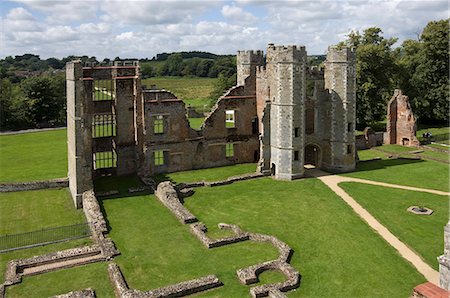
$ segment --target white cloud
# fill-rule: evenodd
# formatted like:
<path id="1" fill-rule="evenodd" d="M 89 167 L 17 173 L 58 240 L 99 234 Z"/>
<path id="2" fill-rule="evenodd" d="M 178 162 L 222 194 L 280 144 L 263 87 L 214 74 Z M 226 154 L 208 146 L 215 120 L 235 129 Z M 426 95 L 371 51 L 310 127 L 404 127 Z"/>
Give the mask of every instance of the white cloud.
<path id="1" fill-rule="evenodd" d="M 224 5 L 221 10 L 222 15 L 227 19 L 240 24 L 251 24 L 257 21 L 257 18 L 252 14 L 246 11 L 240 7 L 234 6 Z"/>
<path id="2" fill-rule="evenodd" d="M 151 57 L 158 53 L 186 50 L 197 50 L 231 54 L 240 49 L 265 49 L 269 42 L 280 44 L 304 44 L 309 54 L 320 54 L 325 52 L 328 46 L 344 39 L 351 30 L 363 30 L 371 26 L 381 27 L 386 37 L 415 38 L 417 33 L 421 31 L 428 21 L 447 18 L 449 10 L 447 1 L 379 0 L 356 1 L 350 0 L 285 0 L 275 1 L 257 0 L 215 1 L 201 0 L 192 1 L 172 0 L 159 1 L 153 0 L 111 0 L 103 1 L 95 0 L 69 1 L 14 0 L 13 8 L 2 18 L 2 45 L 0 49 L 0 56 L 15 55 L 32 52 L 45 57 L 54 56 L 61 57 L 74 54 L 102 57 Z"/>
<path id="3" fill-rule="evenodd" d="M 13 0 L 27 7 L 32 10 L 38 11 L 47 15 L 47 21 L 53 23 L 63 23 L 75 21 L 84 21 L 89 20 L 96 17 L 96 12 L 98 8 L 99 2 L 94 0 L 75 1 L 53 0 Z"/>

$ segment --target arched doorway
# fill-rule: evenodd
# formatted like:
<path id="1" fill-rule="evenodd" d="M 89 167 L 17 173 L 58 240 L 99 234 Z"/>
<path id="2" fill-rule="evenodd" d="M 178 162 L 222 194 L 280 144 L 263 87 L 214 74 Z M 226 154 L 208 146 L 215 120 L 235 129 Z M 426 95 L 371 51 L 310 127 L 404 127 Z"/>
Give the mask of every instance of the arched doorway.
<path id="1" fill-rule="evenodd" d="M 321 152 L 320 147 L 314 144 L 308 144 L 305 148 L 305 152 L 304 156 L 305 158 L 304 165 L 307 166 L 307 165 L 317 167 L 315 168 L 320 168 L 321 166 Z"/>

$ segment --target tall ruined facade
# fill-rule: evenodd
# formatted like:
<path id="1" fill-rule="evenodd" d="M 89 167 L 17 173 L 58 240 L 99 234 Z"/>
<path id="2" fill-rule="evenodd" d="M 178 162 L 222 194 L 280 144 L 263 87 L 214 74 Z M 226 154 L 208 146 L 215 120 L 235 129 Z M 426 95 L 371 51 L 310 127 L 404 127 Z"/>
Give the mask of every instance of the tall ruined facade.
<path id="1" fill-rule="evenodd" d="M 137 136 L 141 130 L 138 120 L 141 116 L 139 99 L 141 90 L 140 83 L 139 67 L 135 65 L 118 65 L 110 67 L 83 67 L 81 61 L 73 61 L 66 64 L 67 92 L 68 163 L 69 187 L 76 207 L 81 207 L 81 195 L 85 191 L 93 188 L 93 179 L 106 175 L 127 175 L 136 173 L 138 162 L 137 154 L 138 142 Z"/>
<path id="2" fill-rule="evenodd" d="M 220 98 L 207 116 L 200 130 L 195 130 L 190 127 L 183 101 L 167 90 L 148 90 L 141 87 L 139 66 L 135 63 L 110 66 L 93 66 L 83 67 L 78 60 L 67 64 L 67 90 L 69 185 L 76 206 L 81 208 L 81 193 L 93 187 L 93 180 L 100 176 L 137 174 L 144 179 L 156 174 L 253 162 L 258 162 L 258 170 L 277 179 L 290 180 L 302 177 L 307 163 L 332 172 L 352 171 L 355 166 L 355 52 L 349 49 L 329 48 L 324 71 L 308 67 L 306 49 L 301 46 L 276 46 L 270 43 L 265 57 L 263 51 L 239 51 L 237 55 L 237 85 L 229 90 Z"/>

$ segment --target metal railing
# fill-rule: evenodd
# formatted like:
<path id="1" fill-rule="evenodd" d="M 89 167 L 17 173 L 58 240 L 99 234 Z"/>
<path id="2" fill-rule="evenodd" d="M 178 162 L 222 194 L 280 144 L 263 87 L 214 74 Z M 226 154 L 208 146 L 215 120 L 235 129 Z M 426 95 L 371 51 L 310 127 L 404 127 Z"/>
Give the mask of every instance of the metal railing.
<path id="1" fill-rule="evenodd" d="M 15 250 L 28 248 L 38 246 L 60 242 L 75 239 L 87 237 L 91 235 L 91 232 L 89 227 L 89 223 L 84 223 L 73 225 L 49 228 L 18 234 L 4 235 L 0 235 L 0 253 Z"/>

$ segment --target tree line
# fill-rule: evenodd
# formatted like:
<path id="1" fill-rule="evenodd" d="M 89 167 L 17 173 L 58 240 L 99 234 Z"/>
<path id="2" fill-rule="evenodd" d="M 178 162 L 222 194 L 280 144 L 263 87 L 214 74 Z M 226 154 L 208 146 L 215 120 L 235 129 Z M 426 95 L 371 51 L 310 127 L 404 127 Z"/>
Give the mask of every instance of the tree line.
<path id="1" fill-rule="evenodd" d="M 357 79 L 357 124 L 358 128 L 372 125 L 378 121 L 385 119 L 387 103 L 396 88 L 400 88 L 409 96 L 411 105 L 415 114 L 422 123 L 441 121 L 447 123 L 449 112 L 449 75 L 448 20 L 428 22 L 417 40 L 405 40 L 400 46 L 394 47 L 397 38 L 385 38 L 381 29 L 373 27 L 360 32 L 349 33 L 347 40 L 339 45 L 355 47 L 357 51 L 356 73 Z M 66 62 L 78 58 L 85 62 L 98 62 L 96 57 L 84 56 L 80 57 L 70 56 L 62 59 L 52 58 L 43 60 L 32 53 L 0 60 L 0 130 L 19 129 L 65 123 L 65 87 L 64 68 Z M 217 82 L 210 99 L 215 100 L 236 83 L 236 64 L 235 57 L 230 55 L 217 55 L 201 52 L 180 52 L 182 53 L 159 54 L 151 59 L 141 59 L 141 69 L 143 76 L 184 76 L 217 77 Z M 322 62 L 323 56 L 309 58 L 310 63 L 316 65 Z M 101 62 L 110 64 L 111 60 L 106 58 Z M 113 61 L 122 59 L 116 57 Z"/>

